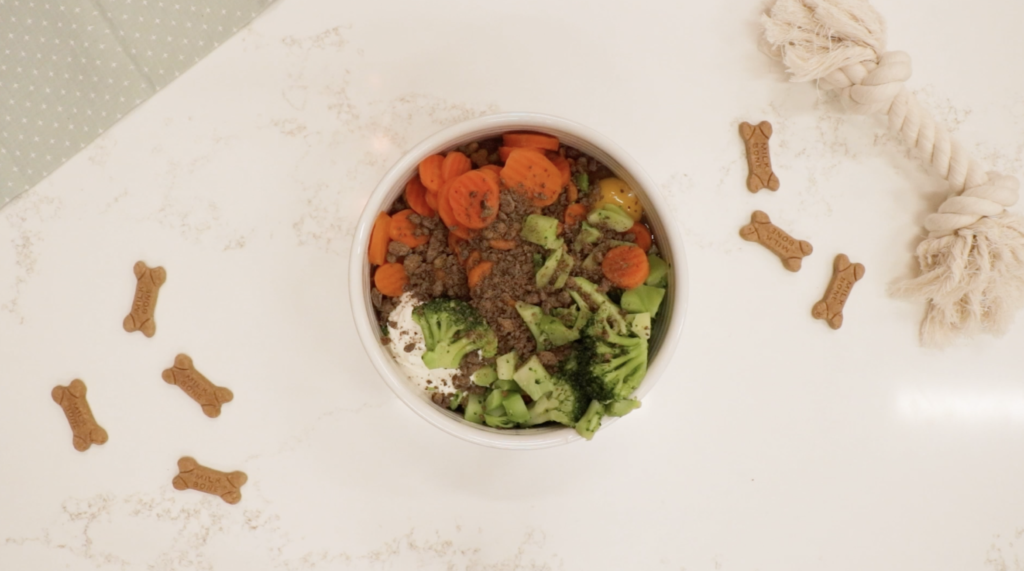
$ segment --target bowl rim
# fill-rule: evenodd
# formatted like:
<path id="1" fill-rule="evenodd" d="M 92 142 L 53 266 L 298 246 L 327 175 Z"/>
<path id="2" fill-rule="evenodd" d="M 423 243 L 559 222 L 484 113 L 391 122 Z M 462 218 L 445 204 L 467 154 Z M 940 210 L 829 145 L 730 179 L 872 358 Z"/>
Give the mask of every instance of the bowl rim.
<path id="1" fill-rule="evenodd" d="M 634 394 L 640 399 L 650 392 L 663 375 L 678 346 L 687 313 L 689 287 L 687 261 L 682 236 L 677 224 L 671 222 L 672 210 L 659 188 L 638 162 L 608 137 L 579 123 L 551 115 L 531 112 L 504 112 L 470 119 L 437 131 L 404 153 L 384 175 L 366 199 L 354 232 L 349 261 L 349 297 L 357 334 L 374 367 L 394 394 L 420 417 L 445 432 L 468 442 L 493 448 L 522 450 L 548 448 L 583 439 L 573 428 L 563 427 L 498 431 L 457 420 L 427 399 L 407 379 L 379 339 L 379 333 L 369 306 L 369 277 L 364 271 L 369 237 L 373 224 L 385 201 L 399 184 L 403 185 L 422 158 L 451 148 L 454 141 L 470 136 L 487 136 L 487 131 L 535 130 L 552 132 L 585 141 L 613 159 L 623 170 L 616 175 L 628 174 L 637 184 L 641 195 L 653 208 L 671 253 L 672 263 L 671 312 L 658 352 L 650 362 L 644 380 Z M 605 418 L 602 431 L 611 426 L 617 418 Z"/>

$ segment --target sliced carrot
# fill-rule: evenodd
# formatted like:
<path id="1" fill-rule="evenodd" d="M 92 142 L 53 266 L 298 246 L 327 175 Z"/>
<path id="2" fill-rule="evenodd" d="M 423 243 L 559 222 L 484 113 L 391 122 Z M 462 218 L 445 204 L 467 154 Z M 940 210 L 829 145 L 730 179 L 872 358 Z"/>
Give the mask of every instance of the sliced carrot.
<path id="1" fill-rule="evenodd" d="M 408 218 L 415 212 L 411 209 L 405 209 L 393 215 L 391 221 L 389 232 L 390 238 L 413 248 L 426 244 L 429 240 L 429 235 L 424 234 L 416 235 L 417 226 Z"/>
<path id="2" fill-rule="evenodd" d="M 524 192 L 535 206 L 547 206 L 555 202 L 561 190 L 561 175 L 556 167 L 542 154 L 517 148 L 510 155 L 501 173 L 501 179 L 505 186 L 511 189 Z"/>
<path id="3" fill-rule="evenodd" d="M 431 155 L 422 160 L 419 164 L 419 176 L 421 181 L 426 188 L 435 192 L 439 190 L 444 181 L 442 174 L 442 165 L 445 157 L 439 155 Z"/>
<path id="4" fill-rule="evenodd" d="M 460 224 L 454 215 L 449 198 L 449 189 L 454 180 L 452 180 L 443 185 L 437 194 L 438 212 L 442 220 L 449 231 L 464 239 L 470 239 L 473 234 L 468 228 Z"/>
<path id="5" fill-rule="evenodd" d="M 587 214 L 587 207 L 584 205 L 579 203 L 575 203 L 567 206 L 564 216 L 564 222 L 567 227 L 572 227 L 586 218 Z"/>
<path id="6" fill-rule="evenodd" d="M 409 283 L 409 279 L 405 271 L 403 264 L 397 263 L 386 263 L 377 269 L 374 276 L 374 283 L 377 289 L 384 295 L 390 297 L 400 297 L 404 291 L 404 286 Z"/>
<path id="7" fill-rule="evenodd" d="M 436 212 L 438 208 L 437 203 L 437 192 L 430 191 L 428 190 L 424 196 L 425 201 L 432 210 Z"/>
<path id="8" fill-rule="evenodd" d="M 548 151 L 545 155 L 559 171 L 561 175 L 561 183 L 563 187 L 569 184 L 571 179 L 571 168 L 567 160 L 562 156 L 556 152 Z"/>
<path id="9" fill-rule="evenodd" d="M 477 250 L 473 250 L 466 259 L 465 264 L 466 267 L 471 269 L 481 262 L 481 253 Z"/>
<path id="10" fill-rule="evenodd" d="M 390 239 L 391 216 L 381 211 L 376 220 L 372 229 L 368 249 L 368 254 L 369 262 L 374 265 L 380 265 L 385 263 Z"/>
<path id="11" fill-rule="evenodd" d="M 441 168 L 442 179 L 445 181 L 451 180 L 472 169 L 472 163 L 466 155 L 458 151 L 452 151 L 444 158 Z"/>
<path id="12" fill-rule="evenodd" d="M 619 246 L 609 250 L 605 255 L 602 264 L 602 272 L 606 278 L 619 288 L 630 289 L 642 285 L 649 275 L 649 266 L 647 257 L 641 248 L 634 246 Z"/>
<path id="13" fill-rule="evenodd" d="M 501 167 L 493 164 L 489 164 L 479 168 L 480 171 L 485 172 L 492 172 L 500 177 Z"/>
<path id="14" fill-rule="evenodd" d="M 649 251 L 652 246 L 653 242 L 650 230 L 646 226 L 639 222 L 637 222 L 624 234 L 630 234 L 634 236 L 634 241 L 638 247 L 642 249 L 645 252 Z"/>
<path id="15" fill-rule="evenodd" d="M 491 239 L 488 243 L 491 248 L 499 250 L 503 250 L 507 251 L 515 248 L 517 244 L 516 240 L 495 239 Z"/>
<path id="16" fill-rule="evenodd" d="M 462 256 L 462 246 L 465 242 L 465 240 L 453 233 L 449 232 L 448 237 L 448 245 L 449 249 L 456 257 L 460 264 L 464 264 L 465 261 Z"/>
<path id="17" fill-rule="evenodd" d="M 527 132 L 521 132 L 519 133 L 507 133 L 503 135 L 503 145 L 507 147 L 530 147 L 553 151 L 559 150 L 559 142 L 558 138 L 553 136 L 539 133 Z"/>
<path id="18" fill-rule="evenodd" d="M 570 204 L 574 203 L 578 200 L 579 196 L 578 188 L 576 187 L 575 183 L 570 180 L 566 187 L 566 191 L 567 199 Z"/>
<path id="19" fill-rule="evenodd" d="M 431 217 L 435 215 L 435 209 L 426 201 L 427 190 L 420 180 L 418 176 L 414 176 L 406 185 L 405 194 L 406 203 L 418 214 L 422 216 Z"/>
<path id="20" fill-rule="evenodd" d="M 468 284 L 471 290 L 472 289 L 476 288 L 485 277 L 491 273 L 493 267 L 493 263 L 489 261 L 483 261 L 471 268 L 468 272 Z"/>
<path id="21" fill-rule="evenodd" d="M 540 153 L 544 153 L 543 149 L 536 148 L 532 147 L 517 147 L 503 146 L 498 149 L 499 157 L 502 162 L 506 162 L 513 151 L 517 149 L 521 149 L 533 151 Z"/>
<path id="22" fill-rule="evenodd" d="M 490 179 L 496 187 L 500 188 L 500 167 L 496 167 L 496 164 L 494 169 L 486 168 L 476 169 L 480 174 Z"/>
<path id="23" fill-rule="evenodd" d="M 446 184 L 448 199 L 453 210 L 453 215 L 460 224 L 472 229 L 479 229 L 484 228 L 493 222 L 497 217 L 500 200 L 499 187 L 492 173 L 484 173 L 480 171 L 470 171 Z"/>

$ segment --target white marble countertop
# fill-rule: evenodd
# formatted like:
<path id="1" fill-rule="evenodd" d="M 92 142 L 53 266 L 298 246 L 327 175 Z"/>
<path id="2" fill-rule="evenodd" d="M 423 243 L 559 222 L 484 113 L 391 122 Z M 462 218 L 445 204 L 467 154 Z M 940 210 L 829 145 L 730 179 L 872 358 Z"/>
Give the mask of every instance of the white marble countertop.
<path id="1" fill-rule="evenodd" d="M 316 569 L 545 570 L 603 569 L 726 570 L 906 569 L 1011 571 L 1024 566 L 1024 417 L 1023 322 L 1002 339 L 980 338 L 943 352 L 920 349 L 915 335 L 923 307 L 889 298 L 887 284 L 910 273 L 923 218 L 942 200 L 944 184 L 913 163 L 876 119 L 849 116 L 806 84 L 794 84 L 755 48 L 759 2 L 512 2 L 384 3 L 281 0 L 246 29 L 129 116 L 39 186 L 0 210 L 0 540 L 0 568 L 14 570 Z M 673 368 L 638 411 L 587 443 L 529 453 L 495 451 L 463 443 L 432 428 L 401 404 L 372 369 L 350 324 L 346 269 L 352 230 L 368 191 L 404 150 L 438 129 L 480 113 L 535 110 L 576 120 L 613 137 L 659 181 L 684 232 L 691 273 L 690 313 Z M 876 0 L 890 24 L 890 46 L 914 56 L 913 88 L 984 162 L 1007 173 L 1024 174 L 1023 3 L 980 0 L 967 9 L 954 0 Z M 93 412 L 111 435 L 108 443 L 79 454 L 49 389 L 77 378 L 87 381 Z M 159 375 L 178 352 L 188 352 L 207 376 L 236 393 L 219 419 L 210 419 Z M 784 271 L 776 258 L 737 235 L 755 208 L 816 247 L 799 275 Z M 809 316 L 839 251 L 868 266 L 837 333 Z M 182 455 L 249 475 L 240 505 L 170 487 Z M 133 292 L 132 264 L 139 258 L 169 271 L 157 308 L 158 333 L 151 339 L 121 329 Z M 739 121 L 773 121 L 773 161 L 783 183 L 779 193 L 748 193 Z"/>

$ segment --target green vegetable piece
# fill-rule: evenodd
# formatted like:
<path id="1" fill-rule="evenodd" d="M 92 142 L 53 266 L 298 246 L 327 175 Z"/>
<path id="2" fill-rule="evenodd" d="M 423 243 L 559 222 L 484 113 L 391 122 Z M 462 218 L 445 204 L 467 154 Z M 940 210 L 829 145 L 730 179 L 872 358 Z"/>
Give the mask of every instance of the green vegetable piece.
<path id="1" fill-rule="evenodd" d="M 598 401 L 592 400 L 585 413 L 576 424 L 576 431 L 587 440 L 591 440 L 596 432 L 600 427 L 602 418 L 605 413 L 605 407 Z"/>
<path id="2" fill-rule="evenodd" d="M 641 407 L 641 402 L 636 399 L 615 400 L 606 406 L 605 414 L 608 416 L 617 417 L 621 417 L 636 409 Z"/>
<path id="3" fill-rule="evenodd" d="M 565 345 L 579 339 L 579 332 L 568 327 L 555 317 L 545 316 L 542 321 L 540 327 L 542 335 L 545 337 L 547 348 L 553 348 Z"/>
<path id="4" fill-rule="evenodd" d="M 488 413 L 492 410 L 501 407 L 502 400 L 506 396 L 505 391 L 492 389 L 486 396 L 483 407 Z"/>
<path id="5" fill-rule="evenodd" d="M 530 414 L 521 395 L 517 393 L 510 393 L 502 402 L 509 419 L 517 423 L 522 423 L 530 419 Z"/>
<path id="6" fill-rule="evenodd" d="M 531 418 L 526 422 L 526 426 L 533 426 L 549 422 L 556 422 L 571 427 L 582 417 L 590 400 L 580 393 L 576 387 L 559 377 L 555 376 L 551 378 L 555 388 L 552 391 L 540 399 L 532 403 L 529 408 Z"/>
<path id="7" fill-rule="evenodd" d="M 514 373 L 514 379 L 522 389 L 531 399 L 535 401 L 539 399 L 554 388 L 551 378 L 537 356 L 535 355 Z"/>
<path id="8" fill-rule="evenodd" d="M 578 172 L 574 177 L 574 182 L 581 195 L 589 194 L 590 188 L 589 177 L 588 173 L 584 172 Z"/>
<path id="9" fill-rule="evenodd" d="M 472 376 L 472 381 L 479 386 L 491 386 L 494 381 L 498 378 L 494 368 L 487 366 L 476 371 Z"/>
<path id="10" fill-rule="evenodd" d="M 458 368 L 464 356 L 478 349 L 484 357 L 493 357 L 497 351 L 497 337 L 477 311 L 464 301 L 445 298 L 436 298 L 415 308 L 412 315 L 413 319 L 420 327 L 424 337 L 426 350 L 421 359 L 429 369 L 446 368 Z"/>
<path id="11" fill-rule="evenodd" d="M 554 317 L 545 315 L 540 307 L 522 302 L 516 302 L 516 309 L 533 335 L 539 350 L 545 350 L 567 344 L 579 338 L 578 332 L 567 327 Z"/>
<path id="12" fill-rule="evenodd" d="M 655 317 L 665 295 L 665 289 L 646 285 L 640 285 L 623 293 L 620 301 L 622 309 L 630 313 L 649 313 L 653 319 Z"/>
<path id="13" fill-rule="evenodd" d="M 601 237 L 601 231 L 584 221 L 581 224 L 581 228 L 573 245 L 574 251 L 579 252 L 585 247 L 585 245 L 597 243 Z"/>
<path id="14" fill-rule="evenodd" d="M 456 410 L 461 403 L 464 395 L 461 391 L 457 391 L 454 396 L 450 399 L 449 406 L 450 410 Z"/>
<path id="15" fill-rule="evenodd" d="M 606 204 L 600 209 L 591 212 L 587 217 L 587 221 L 594 226 L 607 228 L 619 232 L 625 232 L 633 227 L 634 221 L 624 210 L 617 206 L 610 204 Z"/>
<path id="16" fill-rule="evenodd" d="M 645 312 L 628 315 L 626 319 L 629 324 L 632 331 L 639 337 L 649 340 L 651 335 L 651 315 Z"/>
<path id="17" fill-rule="evenodd" d="M 484 417 L 484 421 L 486 425 L 496 428 L 514 428 L 517 423 L 506 416 L 497 416 L 485 413 Z M 501 412 L 504 412 L 503 408 Z"/>
<path id="18" fill-rule="evenodd" d="M 537 271 L 543 266 L 544 262 L 543 256 L 537 252 L 532 255 L 532 259 L 535 273 Z"/>
<path id="19" fill-rule="evenodd" d="M 507 380 L 512 380 L 515 371 L 515 367 L 517 360 L 517 355 L 515 351 L 513 351 L 498 357 L 496 363 L 498 379 Z"/>
<path id="20" fill-rule="evenodd" d="M 498 391 L 515 392 L 521 392 L 521 390 L 517 383 L 512 379 L 500 379 L 494 382 L 493 388 Z"/>
<path id="21" fill-rule="evenodd" d="M 659 287 L 667 287 L 668 275 L 670 268 L 669 264 L 655 254 L 652 253 L 648 254 L 649 271 L 649 275 L 644 285 Z"/>
<path id="22" fill-rule="evenodd" d="M 469 394 L 466 399 L 464 417 L 467 421 L 479 424 L 484 424 L 484 416 L 483 401 L 481 395 Z"/>
<path id="23" fill-rule="evenodd" d="M 537 289 L 546 289 L 553 281 L 563 256 L 563 249 L 558 249 L 552 251 L 543 265 L 537 272 L 535 276 L 535 281 Z"/>
<path id="24" fill-rule="evenodd" d="M 558 239 L 557 234 L 558 219 L 540 215 L 531 214 L 526 217 L 520 235 L 525 240 L 538 245 L 551 249 Z"/>

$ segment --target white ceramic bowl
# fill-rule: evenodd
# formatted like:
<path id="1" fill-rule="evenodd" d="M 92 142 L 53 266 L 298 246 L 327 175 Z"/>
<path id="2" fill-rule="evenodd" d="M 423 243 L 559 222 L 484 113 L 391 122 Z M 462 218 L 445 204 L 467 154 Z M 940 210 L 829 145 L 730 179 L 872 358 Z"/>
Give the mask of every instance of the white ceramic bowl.
<path id="1" fill-rule="evenodd" d="M 537 449 L 560 445 L 582 439 L 573 428 L 554 426 L 525 429 L 497 429 L 468 422 L 461 415 L 432 404 L 427 393 L 410 383 L 380 340 L 380 332 L 370 299 L 371 273 L 367 258 L 367 249 L 372 226 L 377 215 L 403 193 L 406 183 L 417 172 L 418 164 L 425 156 L 448 151 L 467 143 L 492 137 L 508 131 L 525 130 L 547 133 L 593 157 L 607 166 L 639 195 L 660 251 L 672 267 L 667 294 L 652 332 L 648 372 L 634 396 L 643 400 L 663 374 L 678 344 L 687 308 L 688 274 L 682 239 L 666 202 L 654 183 L 635 160 L 608 138 L 582 125 L 556 117 L 533 113 L 502 113 L 469 120 L 435 133 L 409 151 L 385 175 L 368 199 L 356 228 L 350 259 L 350 297 L 355 324 L 360 338 L 373 364 L 393 392 L 416 413 L 429 423 L 450 434 L 476 444 L 503 449 Z M 619 419 L 607 417 L 597 437 Z M 642 408 L 626 418 L 639 418 L 645 413 Z"/>

